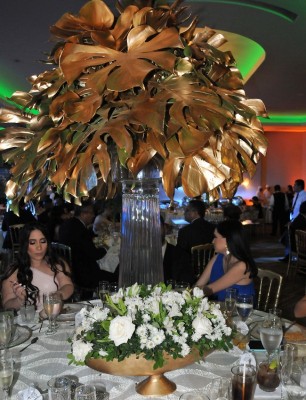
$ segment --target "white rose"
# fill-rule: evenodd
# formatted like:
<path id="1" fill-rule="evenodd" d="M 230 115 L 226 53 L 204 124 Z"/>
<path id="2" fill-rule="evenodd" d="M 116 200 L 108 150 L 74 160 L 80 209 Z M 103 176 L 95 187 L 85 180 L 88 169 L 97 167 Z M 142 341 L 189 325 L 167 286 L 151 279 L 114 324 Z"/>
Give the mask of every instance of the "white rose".
<path id="1" fill-rule="evenodd" d="M 85 343 L 80 340 L 77 340 L 73 343 L 72 348 L 72 353 L 75 358 L 76 361 L 80 362 L 84 362 L 86 356 L 92 349 L 92 344 L 88 343 Z"/>
<path id="2" fill-rule="evenodd" d="M 131 318 L 127 316 L 118 316 L 112 320 L 110 324 L 109 332 L 109 336 L 111 340 L 113 340 L 116 346 L 118 346 L 123 343 L 127 343 L 127 342 L 132 336 L 135 330 L 135 326 L 132 322 Z"/>
<path id="3" fill-rule="evenodd" d="M 212 330 L 212 326 L 210 320 L 207 318 L 201 315 L 199 315 L 193 320 L 192 325 L 193 329 L 194 328 L 196 334 L 199 335 L 204 336 L 202 335 L 207 335 L 211 334 Z"/>

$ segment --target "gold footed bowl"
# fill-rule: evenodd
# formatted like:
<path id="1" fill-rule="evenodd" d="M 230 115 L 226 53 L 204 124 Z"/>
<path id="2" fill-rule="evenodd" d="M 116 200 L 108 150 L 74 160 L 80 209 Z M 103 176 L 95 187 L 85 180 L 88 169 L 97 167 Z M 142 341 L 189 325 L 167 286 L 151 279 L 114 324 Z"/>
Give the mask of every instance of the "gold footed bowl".
<path id="1" fill-rule="evenodd" d="M 126 376 L 148 376 L 148 378 L 136 385 L 136 392 L 142 395 L 153 395 L 157 396 L 168 395 L 176 390 L 176 384 L 163 375 L 166 372 L 184 367 L 199 360 L 200 356 L 198 350 L 193 350 L 190 354 L 183 358 L 174 359 L 167 353 L 164 354 L 165 364 L 162 368 L 153 369 L 154 361 L 147 360 L 141 356 L 132 355 L 120 362 L 116 359 L 112 361 L 107 361 L 103 359 L 94 359 L 92 358 L 86 361 L 87 366 L 100 372 L 101 372 L 113 375 Z M 212 350 L 205 353 L 205 357 L 213 351 Z"/>

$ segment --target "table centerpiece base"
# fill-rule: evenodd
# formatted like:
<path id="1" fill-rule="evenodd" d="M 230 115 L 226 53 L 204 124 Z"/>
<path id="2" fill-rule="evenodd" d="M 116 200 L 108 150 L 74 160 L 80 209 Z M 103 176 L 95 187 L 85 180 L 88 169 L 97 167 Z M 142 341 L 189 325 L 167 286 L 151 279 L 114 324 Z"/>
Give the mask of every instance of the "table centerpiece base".
<path id="1" fill-rule="evenodd" d="M 132 355 L 121 361 L 116 360 L 108 361 L 104 359 L 94 359 L 92 358 L 86 361 L 87 366 L 100 372 L 122 376 L 149 376 L 144 380 L 136 385 L 136 390 L 138 394 L 149 396 L 156 396 L 167 395 L 174 392 L 176 389 L 176 384 L 164 376 L 164 373 L 173 370 L 178 369 L 197 361 L 201 358 L 198 351 L 195 349 L 185 357 L 173 359 L 169 354 L 165 353 L 164 358 L 166 361 L 163 367 L 155 369 L 153 369 L 154 361 L 148 360 L 141 356 Z M 205 352 L 205 356 L 209 355 L 213 350 Z"/>

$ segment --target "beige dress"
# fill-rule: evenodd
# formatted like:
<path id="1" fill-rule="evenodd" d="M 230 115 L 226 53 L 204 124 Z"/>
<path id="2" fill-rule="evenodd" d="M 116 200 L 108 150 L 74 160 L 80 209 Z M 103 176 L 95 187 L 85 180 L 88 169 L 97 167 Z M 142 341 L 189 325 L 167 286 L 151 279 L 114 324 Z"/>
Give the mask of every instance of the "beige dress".
<path id="1" fill-rule="evenodd" d="M 49 275 L 35 268 L 31 268 L 33 275 L 32 284 L 37 287 L 39 288 L 39 296 L 37 300 L 37 310 L 40 311 L 43 309 L 43 294 L 55 291 L 59 290 L 55 283 L 60 284 L 59 283 L 56 277 L 54 283 L 54 275 Z"/>

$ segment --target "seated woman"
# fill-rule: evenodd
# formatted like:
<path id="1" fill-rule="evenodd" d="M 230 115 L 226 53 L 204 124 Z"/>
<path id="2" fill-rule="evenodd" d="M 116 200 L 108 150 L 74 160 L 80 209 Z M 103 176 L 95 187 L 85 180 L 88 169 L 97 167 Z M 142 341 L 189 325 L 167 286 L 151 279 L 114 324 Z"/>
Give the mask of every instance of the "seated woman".
<path id="1" fill-rule="evenodd" d="M 38 311 L 42 310 L 43 306 L 42 302 L 43 294 L 55 291 L 61 294 L 63 300 L 70 298 L 74 291 L 74 287 L 70 277 L 70 271 L 69 267 L 65 261 L 57 256 L 52 250 L 48 237 L 47 227 L 37 222 L 33 222 L 25 225 L 20 234 L 20 249 L 16 263 L 9 267 L 2 278 L 2 301 L 4 309 L 18 309 L 27 302 L 35 304 Z"/>
<path id="2" fill-rule="evenodd" d="M 242 224 L 236 220 L 226 220 L 217 225 L 214 234 L 213 244 L 217 253 L 209 262 L 201 275 L 195 285 L 203 289 L 205 294 L 209 296 L 214 295 L 218 301 L 224 301 L 227 288 L 236 288 L 239 294 L 250 294 L 255 296 L 255 292 L 253 279 L 257 274 L 257 268 L 255 263 L 250 254 L 250 250 L 245 238 Z"/>

